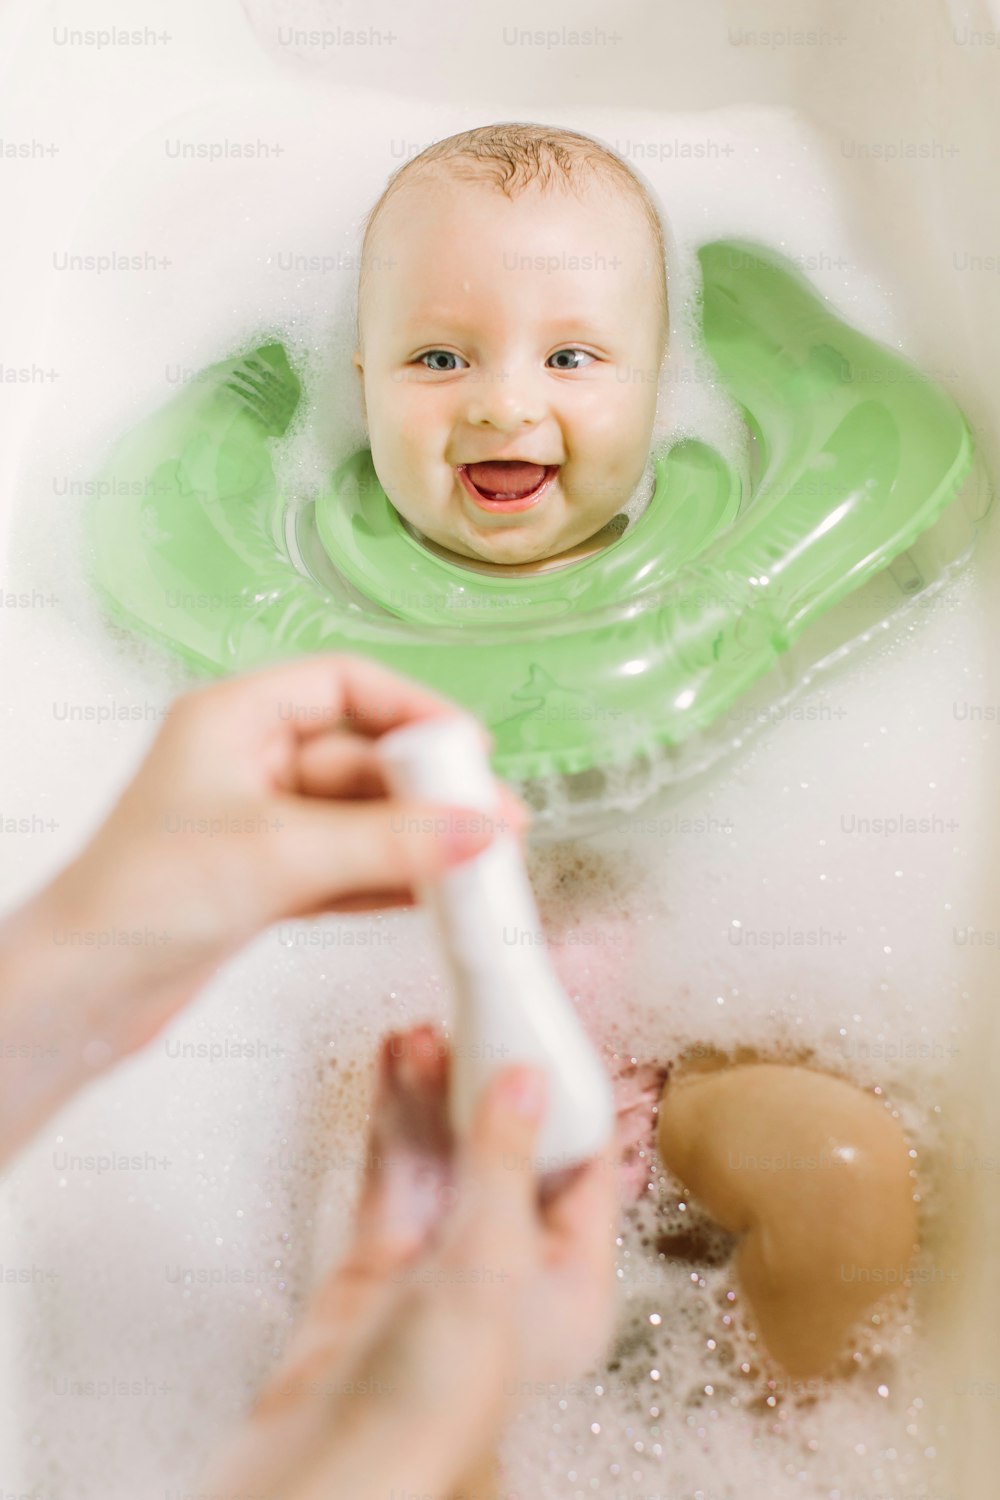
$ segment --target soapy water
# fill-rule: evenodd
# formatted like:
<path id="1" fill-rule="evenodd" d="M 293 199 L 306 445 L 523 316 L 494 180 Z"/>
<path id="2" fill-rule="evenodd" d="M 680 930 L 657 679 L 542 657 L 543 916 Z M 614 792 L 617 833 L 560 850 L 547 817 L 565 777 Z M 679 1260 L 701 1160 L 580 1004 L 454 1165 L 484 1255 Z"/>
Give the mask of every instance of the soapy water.
<path id="1" fill-rule="evenodd" d="M 231 89 L 124 138 L 64 251 L 145 250 L 170 262 L 171 279 L 68 270 L 36 355 L 61 370 L 58 395 L 41 392 L 21 462 L 7 588 L 53 600 L 7 614 L 6 816 L 31 822 L 3 879 L 8 903 L 57 866 L 95 823 L 186 679 L 181 668 L 104 622 L 81 572 L 80 489 L 111 439 L 209 362 L 277 330 L 307 374 L 313 405 L 281 461 L 301 497 L 363 433 L 348 357 L 360 219 L 394 165 L 393 140 L 421 144 L 487 119 L 538 118 L 595 133 L 631 158 L 657 192 L 671 232 L 672 368 L 663 419 L 741 454 L 740 433 L 711 384 L 692 377 L 687 325 L 695 243 L 724 234 L 762 239 L 791 255 L 848 318 L 906 352 L 908 329 L 848 228 L 847 200 L 822 142 L 789 113 L 755 110 L 676 116 L 602 110 L 456 109 L 283 83 L 262 73 L 250 98 Z M 48 1125 L 7 1176 L 0 1199 L 6 1265 L 1 1373 L 12 1430 L 3 1437 L 5 1489 L 60 1497 L 190 1491 L 225 1426 L 238 1418 L 285 1343 L 310 1290 L 345 1241 L 365 1140 L 376 1040 L 390 1027 L 448 1019 L 444 974 L 421 913 L 281 924 L 235 960 L 166 1035 Z M 963 576 L 896 627 L 875 637 L 761 726 L 731 714 L 734 738 L 758 730 L 723 766 L 592 838 L 534 850 L 529 863 L 554 960 L 608 1061 L 665 1060 L 705 1047 L 806 1062 L 881 1090 L 909 1133 L 928 1230 L 947 1119 L 940 1088 L 967 1046 L 963 963 L 978 939 L 968 928 L 990 733 L 983 702 L 984 658 Z M 836 1381 L 788 1383 L 761 1358 L 731 1273 L 732 1241 L 711 1231 L 675 1181 L 655 1172 L 653 1190 L 623 1218 L 618 1267 L 620 1318 L 608 1361 L 564 1388 L 521 1391 L 504 1454 L 509 1489 L 524 1496 L 670 1500 L 941 1495 L 936 1418 L 926 1399 L 918 1298 L 872 1315 Z M 282 156 L 220 162 L 168 154 L 165 144 L 220 140 L 278 140 Z M 667 140 L 717 149 L 637 159 L 636 145 Z M 923 1256 L 923 1280 L 955 1272 Z M 342 151 L 347 130 L 366 150 Z"/>

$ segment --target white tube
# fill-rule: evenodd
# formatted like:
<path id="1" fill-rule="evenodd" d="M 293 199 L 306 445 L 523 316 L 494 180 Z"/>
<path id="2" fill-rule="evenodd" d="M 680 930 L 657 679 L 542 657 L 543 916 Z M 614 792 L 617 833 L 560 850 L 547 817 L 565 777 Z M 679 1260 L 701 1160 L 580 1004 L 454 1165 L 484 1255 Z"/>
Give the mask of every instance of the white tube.
<path id="1" fill-rule="evenodd" d="M 466 1131 L 481 1091 L 493 1072 L 519 1061 L 542 1066 L 548 1076 L 549 1102 L 537 1142 L 537 1167 L 540 1173 L 582 1161 L 604 1148 L 612 1134 L 614 1107 L 609 1078 L 552 966 L 517 839 L 512 832 L 499 832 L 484 851 L 417 892 L 429 910 L 448 960 L 455 992 L 450 1108 L 453 1128 L 460 1137 Z M 392 794 L 494 812 L 499 808 L 497 786 L 474 720 L 453 717 L 425 721 L 385 734 L 376 745 Z"/>

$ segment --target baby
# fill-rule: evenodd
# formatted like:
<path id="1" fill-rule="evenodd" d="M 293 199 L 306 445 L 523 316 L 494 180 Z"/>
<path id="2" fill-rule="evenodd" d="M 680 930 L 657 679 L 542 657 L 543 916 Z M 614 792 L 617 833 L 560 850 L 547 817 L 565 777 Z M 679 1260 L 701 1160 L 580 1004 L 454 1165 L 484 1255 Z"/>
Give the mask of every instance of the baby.
<path id="1" fill-rule="evenodd" d="M 577 561 L 612 543 L 649 503 L 655 485 L 650 453 L 660 368 L 667 345 L 668 311 L 662 224 L 649 192 L 619 156 L 586 135 L 542 125 L 507 123 L 480 127 L 435 143 L 396 171 L 366 220 L 359 283 L 356 364 L 374 468 L 387 497 L 419 541 L 441 555 L 481 571 L 543 571 Z"/>
<path id="2" fill-rule="evenodd" d="M 653 499 L 651 445 L 668 324 L 663 227 L 649 192 L 621 159 L 587 135 L 539 125 L 509 123 L 479 127 L 434 144 L 397 171 L 368 217 L 362 251 L 355 355 L 374 469 L 390 502 L 424 547 L 479 571 L 544 571 L 585 558 L 613 542 Z M 799 1067 L 761 1063 L 733 1068 L 722 1058 L 713 1070 L 678 1067 L 664 1089 L 666 1069 L 646 1063 L 617 1078 L 618 1146 L 630 1197 L 646 1191 L 657 1156 L 740 1241 L 736 1266 L 766 1348 L 791 1374 L 812 1376 L 836 1363 L 852 1328 L 886 1288 L 886 1271 L 908 1266 L 917 1234 L 910 1160 L 903 1131 L 882 1104 L 845 1081 Z"/>

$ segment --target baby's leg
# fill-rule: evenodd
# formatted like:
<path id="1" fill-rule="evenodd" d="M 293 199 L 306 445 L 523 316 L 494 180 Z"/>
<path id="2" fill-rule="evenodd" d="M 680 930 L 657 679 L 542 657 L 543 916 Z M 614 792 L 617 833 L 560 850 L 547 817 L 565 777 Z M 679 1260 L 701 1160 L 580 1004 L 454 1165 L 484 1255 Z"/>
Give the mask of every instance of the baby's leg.
<path id="1" fill-rule="evenodd" d="M 658 1142 L 662 1160 L 725 1229 L 743 1235 L 736 1267 L 769 1353 L 793 1375 L 821 1374 L 842 1350 L 849 1330 L 871 1304 L 905 1280 L 918 1235 L 908 1142 L 886 1105 L 848 1082 L 798 1066 L 755 1064 L 684 1076 L 667 1084 L 659 1111 Z"/>
<path id="2" fill-rule="evenodd" d="M 485 1454 L 473 1473 L 469 1474 L 461 1485 L 447 1500 L 498 1500 L 501 1480 L 499 1462 L 493 1453 Z"/>

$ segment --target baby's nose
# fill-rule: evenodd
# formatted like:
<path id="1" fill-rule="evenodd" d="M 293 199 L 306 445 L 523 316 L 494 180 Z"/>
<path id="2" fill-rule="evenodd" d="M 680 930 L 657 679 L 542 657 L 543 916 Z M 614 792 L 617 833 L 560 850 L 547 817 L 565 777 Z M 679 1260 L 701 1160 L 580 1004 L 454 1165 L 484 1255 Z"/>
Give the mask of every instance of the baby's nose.
<path id="1" fill-rule="evenodd" d="M 537 381 L 529 374 L 515 371 L 507 367 L 481 370 L 475 380 L 469 382 L 466 409 L 466 420 L 473 426 L 492 425 L 503 431 L 512 431 L 541 422 L 547 414 L 547 401 Z"/>

